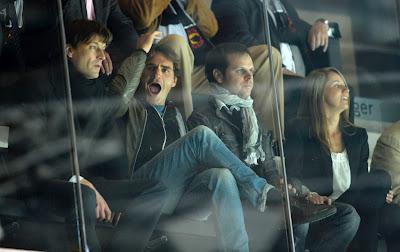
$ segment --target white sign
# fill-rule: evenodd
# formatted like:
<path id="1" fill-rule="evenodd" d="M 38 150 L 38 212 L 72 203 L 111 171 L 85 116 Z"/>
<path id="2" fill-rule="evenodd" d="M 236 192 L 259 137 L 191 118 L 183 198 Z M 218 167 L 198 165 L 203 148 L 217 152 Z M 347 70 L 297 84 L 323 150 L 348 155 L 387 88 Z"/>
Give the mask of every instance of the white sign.
<path id="1" fill-rule="evenodd" d="M 354 97 L 354 117 L 360 119 L 375 121 L 390 122 L 394 122 L 400 120 L 400 104 L 398 101 L 381 99 L 375 99 L 360 97 Z"/>
<path id="2" fill-rule="evenodd" d="M 9 127 L 7 126 L 0 126 L 0 148 L 8 148 L 9 129 Z"/>

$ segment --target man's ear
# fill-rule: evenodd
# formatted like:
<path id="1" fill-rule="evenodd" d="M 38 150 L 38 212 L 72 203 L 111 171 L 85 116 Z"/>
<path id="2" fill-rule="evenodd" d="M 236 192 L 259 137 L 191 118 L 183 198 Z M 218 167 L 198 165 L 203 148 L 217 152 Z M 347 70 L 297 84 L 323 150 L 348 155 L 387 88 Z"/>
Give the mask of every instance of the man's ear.
<path id="1" fill-rule="evenodd" d="M 218 69 L 213 69 L 213 75 L 215 80 L 216 80 L 218 84 L 222 84 L 224 80 L 224 76 L 222 72 Z"/>
<path id="2" fill-rule="evenodd" d="M 71 45 L 67 44 L 66 47 L 66 54 L 68 58 L 72 58 L 73 54 L 73 49 Z"/>

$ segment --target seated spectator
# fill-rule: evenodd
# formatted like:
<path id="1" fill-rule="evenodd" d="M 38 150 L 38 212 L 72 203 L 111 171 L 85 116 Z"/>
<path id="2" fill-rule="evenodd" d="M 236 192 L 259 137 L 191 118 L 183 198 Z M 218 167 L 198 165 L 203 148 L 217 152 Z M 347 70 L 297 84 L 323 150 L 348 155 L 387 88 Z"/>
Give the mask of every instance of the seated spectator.
<path id="1" fill-rule="evenodd" d="M 356 251 L 376 251 L 377 245 L 377 212 L 383 205 L 385 201 L 385 196 L 390 187 L 390 178 L 386 172 L 374 172 L 368 173 L 368 160 L 369 152 L 366 129 L 355 126 L 348 121 L 349 99 L 349 90 L 344 77 L 339 71 L 333 68 L 323 68 L 311 72 L 304 80 L 304 88 L 300 107 L 298 113 L 298 117 L 288 127 L 286 154 L 288 176 L 292 179 L 302 193 L 306 194 L 309 200 L 318 204 L 327 202 L 344 203 L 352 205 L 357 211 L 361 219 L 355 245 L 350 246 Z M 318 241 L 320 231 L 331 228 L 323 223 L 315 223 L 310 226 L 310 241 Z M 353 238 L 353 234 L 347 234 L 349 241 Z"/>
<path id="2" fill-rule="evenodd" d="M 192 36 L 188 36 L 188 30 L 185 31 L 181 15 L 177 14 L 178 7 L 184 11 L 183 17 L 189 17 L 192 23 L 189 27 L 198 26 L 202 39 L 210 48 L 214 46 L 206 41 L 214 36 L 218 29 L 217 22 L 213 13 L 204 1 L 190 0 L 186 1 L 178 0 L 119 0 L 122 9 L 127 15 L 133 19 L 136 26 L 139 30 L 152 31 L 157 29 L 166 33 L 167 36 L 159 42 L 159 45 L 175 53 L 174 58 L 179 64 L 182 78 L 181 84 L 183 92 L 183 101 L 185 109 L 185 114 L 187 118 L 193 110 L 191 93 L 209 94 L 210 90 L 204 71 L 204 66 L 202 62 L 199 58 L 205 57 L 205 50 L 199 53 L 193 53 L 192 49 L 186 42 L 194 43 L 196 48 L 196 41 L 191 42 Z M 255 66 L 255 86 L 252 94 L 254 98 L 254 106 L 256 113 L 260 114 L 262 126 L 267 129 L 274 129 L 274 102 L 267 48 L 264 46 L 249 47 Z M 277 51 L 273 49 L 273 66 L 276 74 L 274 77 L 277 83 L 280 108 L 280 113 L 283 123 L 283 87 L 281 61 L 281 57 Z M 199 36 L 194 36 L 200 39 Z"/>
<path id="3" fill-rule="evenodd" d="M 128 157 L 131 169 L 129 173 L 130 178 L 159 179 L 169 190 L 168 200 L 163 212 L 168 213 L 177 212 L 190 201 L 203 194 L 211 195 L 211 202 L 213 211 L 216 217 L 216 227 L 220 249 L 227 251 L 248 251 L 248 240 L 243 218 L 243 213 L 240 196 L 248 200 L 252 206 L 262 212 L 265 210 L 267 198 L 272 194 L 279 194 L 273 185 L 269 184 L 265 179 L 260 177 L 229 150 L 210 128 L 202 126 L 197 127 L 187 133 L 184 121 L 178 109 L 171 103 L 166 101 L 170 91 L 179 80 L 177 63 L 173 62 L 169 52 L 156 45 L 148 55 L 145 67 L 137 66 L 137 71 L 143 70 L 140 89 L 136 98 L 132 98 L 126 120 L 128 140 Z M 305 221 L 310 216 L 300 216 L 299 222 Z M 317 213 L 313 212 L 311 218 Z"/>
<path id="4" fill-rule="evenodd" d="M 62 0 L 63 10 L 63 17 L 66 24 L 78 19 L 83 19 L 94 20 L 106 26 L 113 33 L 113 40 L 110 46 L 105 53 L 106 60 L 103 61 L 102 73 L 109 75 L 112 73 L 113 67 L 118 67 L 126 57 L 130 56 L 135 48 L 137 37 L 137 33 L 131 20 L 121 12 L 119 5 L 117 0 Z M 108 50 L 112 56 L 109 55 Z"/>
<path id="5" fill-rule="evenodd" d="M 189 119 L 189 126 L 206 125 L 215 132 L 233 153 L 240 157 L 242 161 L 251 167 L 259 174 L 275 186 L 279 186 L 280 180 L 275 162 L 272 147 L 271 132 L 263 132 L 252 107 L 251 93 L 253 85 L 253 75 L 254 67 L 249 53 L 244 45 L 233 43 L 229 43 L 220 45 L 209 53 L 206 62 L 206 73 L 213 91 L 206 106 L 194 110 Z M 334 251 L 330 249 L 335 247 L 335 251 L 344 251 L 358 227 L 357 214 L 353 208 L 346 204 L 338 204 L 336 214 L 332 215 L 333 206 L 313 204 L 310 202 L 306 211 L 314 217 L 313 221 L 320 220 L 333 228 L 320 233 L 323 242 L 316 242 L 310 248 L 314 251 Z M 296 202 L 303 198 L 292 197 L 290 201 L 292 210 L 294 223 L 298 223 L 295 218 L 297 213 Z M 296 251 L 304 251 L 304 242 L 296 241 Z"/>
<path id="6" fill-rule="evenodd" d="M 323 19 L 318 19 L 311 25 L 306 22 L 299 17 L 297 12 L 289 2 L 288 0 L 266 0 L 269 1 L 268 17 L 270 21 L 270 26 L 272 45 L 280 50 L 282 57 L 283 64 L 286 73 L 292 73 L 303 77 L 309 72 L 315 68 L 315 60 L 324 55 L 315 53 L 317 49 L 321 48 L 323 52 L 327 51 L 329 41 L 328 36 L 329 27 L 327 21 Z M 258 45 L 265 44 L 265 35 L 264 28 L 262 24 L 264 8 L 261 0 L 213 0 L 212 7 L 218 21 L 220 29 L 214 38 L 215 43 L 226 42 L 240 42 L 250 47 Z"/>
<path id="7" fill-rule="evenodd" d="M 95 230 L 96 219 L 110 223 L 113 213 L 123 212 L 117 231 L 111 238 L 109 247 L 103 249 L 107 251 L 142 251 L 150 237 L 159 218 L 166 199 L 166 190 L 158 181 L 147 179 L 131 179 L 128 175 L 128 167 L 121 154 L 124 149 L 113 129 L 116 116 L 123 114 L 126 107 L 126 99 L 136 86 L 140 75 L 136 70 L 140 65 L 144 66 L 146 55 L 158 34 L 154 33 L 143 35 L 138 41 L 137 49 L 124 62 L 114 79 L 100 74 L 101 63 L 105 60 L 105 50 L 112 38 L 110 31 L 99 23 L 87 20 L 75 20 L 66 27 L 67 56 L 70 70 L 69 75 L 75 111 L 77 146 L 82 177 L 78 180 L 82 184 L 83 202 L 85 212 L 87 237 L 90 251 L 101 251 L 101 246 L 97 238 Z M 41 145 L 36 148 L 38 157 L 49 159 L 39 165 L 46 168 L 50 176 L 59 175 L 63 170 L 65 174 L 70 164 L 67 124 L 64 117 L 65 113 L 63 74 L 59 71 L 51 71 L 38 78 L 30 78 L 35 82 L 37 90 L 32 94 L 38 105 L 43 121 L 36 126 L 44 125 L 46 138 L 38 137 Z M 75 219 L 73 185 L 63 180 L 43 183 L 37 195 L 42 202 L 41 207 L 55 209 L 60 214 L 66 216 L 70 223 L 76 223 Z M 72 228 L 69 233 L 76 240 L 78 236 L 76 228 Z M 72 177 L 69 182 L 77 182 L 78 178 Z M 124 177 L 117 174 L 120 170 L 124 171 Z M 116 92 L 116 89 L 124 87 L 123 92 Z M 115 142 L 108 142 L 111 138 Z M 111 143 L 112 148 L 106 146 Z M 110 96 L 114 101 L 109 101 Z M 119 152 L 115 154 L 112 150 Z"/>
<path id="8" fill-rule="evenodd" d="M 328 47 L 328 24 L 322 19 L 317 20 L 312 26 L 300 18 L 295 10 L 288 0 L 265 0 L 269 1 L 267 17 L 269 18 L 269 26 L 271 34 L 271 45 L 280 51 L 282 59 L 284 82 L 284 98 L 285 120 L 287 122 L 296 117 L 296 112 L 300 101 L 301 89 L 299 77 L 303 77 L 308 73 L 314 69 L 322 66 L 326 67 L 328 61 L 326 51 Z M 242 43 L 250 47 L 262 45 L 266 44 L 265 32 L 263 22 L 264 8 L 262 0 L 213 0 L 212 7 L 219 24 L 219 31 L 213 39 L 216 43 L 227 42 L 237 42 Z"/>
<path id="9" fill-rule="evenodd" d="M 128 143 L 128 154 L 131 168 L 130 176 L 134 178 L 151 178 L 159 180 L 165 184 L 170 192 L 164 212 L 168 214 L 179 211 L 181 207 L 186 209 L 187 201 L 193 201 L 193 197 L 210 192 L 213 211 L 216 217 L 216 225 L 219 248 L 225 251 L 248 251 L 248 238 L 245 230 L 240 197 L 241 195 L 251 202 L 252 206 L 264 212 L 265 207 L 266 194 L 273 186 L 267 183 L 264 179 L 259 177 L 230 152 L 214 133 L 205 127 L 199 127 L 186 134 L 186 128 L 183 118 L 176 107 L 166 100 L 170 90 L 178 83 L 177 64 L 171 60 L 170 52 L 156 46 L 148 56 L 146 66 L 143 71 L 141 86 L 144 97 L 132 100 L 129 110 L 129 118 L 127 124 L 127 133 L 130 137 Z"/>
<path id="10" fill-rule="evenodd" d="M 400 202 L 399 192 L 400 186 L 400 121 L 398 121 L 384 131 L 378 140 L 373 153 L 371 165 L 371 171 L 383 169 L 390 174 L 392 183 L 392 188 L 386 196 L 386 201 L 387 203 L 382 210 L 380 214 L 380 232 L 384 237 L 386 241 L 388 252 L 400 251 L 400 243 L 399 239 L 400 231 L 400 210 L 399 206 Z"/>

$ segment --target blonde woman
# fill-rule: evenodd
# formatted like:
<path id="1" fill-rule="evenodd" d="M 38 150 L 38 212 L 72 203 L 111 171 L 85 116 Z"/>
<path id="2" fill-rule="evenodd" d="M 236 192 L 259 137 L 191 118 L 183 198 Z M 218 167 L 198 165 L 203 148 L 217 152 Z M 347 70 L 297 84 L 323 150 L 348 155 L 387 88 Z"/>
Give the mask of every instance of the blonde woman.
<path id="1" fill-rule="evenodd" d="M 368 173 L 368 165 L 367 161 L 369 156 L 368 138 L 366 129 L 354 126 L 348 119 L 350 93 L 344 77 L 337 69 L 333 68 L 316 69 L 305 78 L 303 92 L 297 118 L 290 123 L 288 129 L 286 155 L 288 173 L 308 199 L 317 204 L 333 202 L 337 205 L 342 205 L 338 202 L 350 204 L 355 208 L 361 219 L 360 226 L 351 251 L 377 251 L 377 210 L 384 205 L 386 194 L 390 187 L 390 176 L 384 171 Z M 318 232 L 327 228 L 322 221 L 310 226 L 310 241 L 318 240 Z"/>

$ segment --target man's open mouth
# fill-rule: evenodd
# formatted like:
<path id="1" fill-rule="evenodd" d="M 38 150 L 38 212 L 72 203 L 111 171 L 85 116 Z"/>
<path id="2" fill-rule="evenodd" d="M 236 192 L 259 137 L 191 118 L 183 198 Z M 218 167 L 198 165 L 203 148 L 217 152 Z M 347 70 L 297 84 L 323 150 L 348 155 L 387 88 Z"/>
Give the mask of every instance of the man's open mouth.
<path id="1" fill-rule="evenodd" d="M 159 83 L 155 82 L 148 84 L 148 89 L 150 93 L 156 95 L 160 93 L 161 89 L 161 85 Z"/>

